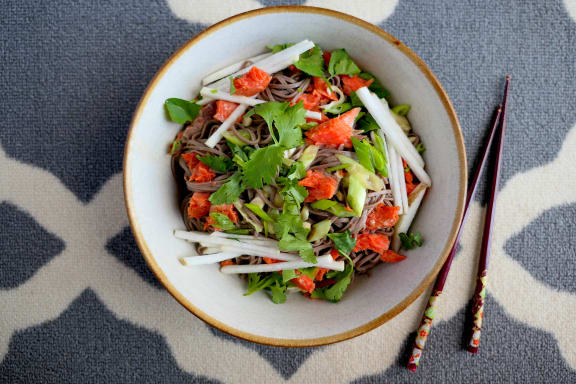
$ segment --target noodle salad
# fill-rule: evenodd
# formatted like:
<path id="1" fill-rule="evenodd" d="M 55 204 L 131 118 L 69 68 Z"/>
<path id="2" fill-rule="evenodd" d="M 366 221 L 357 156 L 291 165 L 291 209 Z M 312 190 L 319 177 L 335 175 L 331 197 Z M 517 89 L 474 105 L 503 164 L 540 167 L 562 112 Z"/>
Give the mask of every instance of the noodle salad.
<path id="1" fill-rule="evenodd" d="M 269 52 L 233 64 L 204 78 L 198 98 L 191 101 L 174 98 L 166 99 L 165 106 L 168 119 L 183 126 L 169 147 L 172 160 L 172 171 L 179 188 L 181 213 L 187 230 L 174 230 L 175 237 L 195 244 L 197 255 L 179 258 L 186 267 L 219 263 L 221 273 L 241 275 L 247 282 L 247 295 L 260 291 L 266 291 L 274 303 L 285 303 L 288 292 L 298 291 L 311 298 L 338 302 L 357 274 L 365 274 L 379 264 L 400 262 L 407 257 L 400 253 L 422 245 L 422 235 L 408 231 L 431 181 L 421 155 L 426 149 L 406 118 L 411 105 L 389 106 L 390 94 L 373 75 L 361 69 L 344 49 L 324 51 L 308 39 L 298 43 L 268 46 Z"/>

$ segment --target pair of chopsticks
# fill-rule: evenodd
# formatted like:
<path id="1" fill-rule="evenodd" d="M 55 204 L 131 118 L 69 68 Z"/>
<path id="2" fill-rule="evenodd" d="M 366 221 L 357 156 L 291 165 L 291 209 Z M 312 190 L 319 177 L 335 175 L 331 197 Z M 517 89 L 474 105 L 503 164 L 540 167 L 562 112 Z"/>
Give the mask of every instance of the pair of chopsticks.
<path id="1" fill-rule="evenodd" d="M 437 300 L 443 290 L 458 244 L 463 226 L 468 216 L 469 206 L 475 195 L 478 181 L 487 162 L 489 152 L 499 126 L 500 128 L 497 143 L 495 166 L 488 205 L 487 205 L 476 286 L 473 298 L 473 324 L 470 341 L 467 348 L 470 353 L 478 353 L 482 324 L 487 275 L 495 201 L 497 196 L 500 173 L 501 158 L 506 127 L 506 120 L 507 102 L 510 76 L 507 76 L 505 85 L 503 101 L 497 108 L 490 126 L 489 136 L 483 150 L 480 162 L 475 170 L 466 200 L 463 217 L 453 246 L 448 257 L 437 278 L 417 332 L 413 348 L 407 367 L 410 371 L 416 371 L 420 361 L 426 341 L 430 333 L 437 306 Z"/>

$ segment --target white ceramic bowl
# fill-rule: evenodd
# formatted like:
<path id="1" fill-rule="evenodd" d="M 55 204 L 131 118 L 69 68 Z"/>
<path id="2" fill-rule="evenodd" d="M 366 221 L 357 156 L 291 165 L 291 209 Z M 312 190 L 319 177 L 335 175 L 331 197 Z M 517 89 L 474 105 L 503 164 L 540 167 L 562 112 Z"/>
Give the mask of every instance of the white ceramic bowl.
<path id="1" fill-rule="evenodd" d="M 402 43 L 377 27 L 348 15 L 324 9 L 304 7 L 274 7 L 261 9 L 234 16 L 211 27 L 190 40 L 167 61 L 149 85 L 137 107 L 127 140 L 124 164 L 124 180 L 126 205 L 133 232 L 144 258 L 166 289 L 184 306 L 201 319 L 227 333 L 252 341 L 271 345 L 292 346 L 320 345 L 344 340 L 366 332 L 382 324 L 403 310 L 418 297 L 433 280 L 450 250 L 462 214 L 466 189 L 466 162 L 464 144 L 456 115 L 450 101 L 436 78 L 422 61 Z M 171 173 L 167 146 L 180 127 L 164 118 L 163 102 L 170 97 L 192 99 L 199 90 L 202 77 L 224 66 L 263 52 L 266 45 L 304 40 L 308 38 L 328 50 L 344 47 L 360 66 L 376 75 L 393 94 L 393 103 L 411 103 L 410 120 L 415 130 L 422 138 L 427 148 L 424 157 L 433 183 L 414 224 L 415 231 L 422 231 L 425 242 L 423 247 L 407 252 L 408 258 L 401 263 L 377 266 L 370 278 L 357 279 L 338 304 L 306 299 L 297 293 L 290 296 L 285 304 L 275 305 L 264 293 L 244 297 L 245 282 L 235 276 L 220 274 L 216 265 L 185 269 L 179 262 L 178 257 L 193 253 L 190 245 L 173 237 L 174 228 L 184 228 L 176 199 L 176 186 Z"/>

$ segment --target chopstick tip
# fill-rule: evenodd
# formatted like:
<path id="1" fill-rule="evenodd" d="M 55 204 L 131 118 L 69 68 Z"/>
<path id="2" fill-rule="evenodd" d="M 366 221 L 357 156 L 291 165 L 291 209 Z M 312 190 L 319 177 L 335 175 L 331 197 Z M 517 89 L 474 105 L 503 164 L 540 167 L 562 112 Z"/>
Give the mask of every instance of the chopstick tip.
<path id="1" fill-rule="evenodd" d="M 468 346 L 468 349 L 467 347 L 468 352 L 469 352 L 473 354 L 477 354 L 479 350 L 479 348 L 478 347 Z"/>
<path id="2" fill-rule="evenodd" d="M 413 363 L 408 363 L 410 364 L 407 364 L 406 368 L 412 372 L 416 372 L 417 366 L 417 365 Z"/>

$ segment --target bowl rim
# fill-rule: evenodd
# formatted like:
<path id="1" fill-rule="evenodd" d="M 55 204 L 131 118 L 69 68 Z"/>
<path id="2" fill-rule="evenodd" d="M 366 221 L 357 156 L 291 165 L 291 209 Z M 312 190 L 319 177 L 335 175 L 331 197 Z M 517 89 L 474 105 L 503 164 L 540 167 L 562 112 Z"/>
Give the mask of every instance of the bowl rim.
<path id="1" fill-rule="evenodd" d="M 194 315 L 208 324 L 230 335 L 249 341 L 271 346 L 290 347 L 310 347 L 330 344 L 350 339 L 372 330 L 387 322 L 412 304 L 432 283 L 443 265 L 455 241 L 464 210 L 464 206 L 467 189 L 467 161 L 464 140 L 456 112 L 447 94 L 437 78 L 420 57 L 394 36 L 373 24 L 345 13 L 319 7 L 301 6 L 276 6 L 255 9 L 232 16 L 208 27 L 190 39 L 182 46 L 162 65 L 148 85 L 135 110 L 126 140 L 123 164 L 123 182 L 125 203 L 131 229 L 137 244 L 146 262 L 165 289 L 183 306 Z M 145 241 L 135 218 L 129 170 L 127 166 L 133 130 L 142 115 L 143 107 L 152 92 L 169 67 L 186 51 L 203 38 L 220 29 L 242 20 L 257 16 L 277 13 L 305 13 L 318 14 L 333 17 L 356 25 L 371 33 L 375 34 L 392 44 L 410 59 L 423 73 L 434 88 L 450 118 L 456 143 L 460 166 L 460 182 L 456 212 L 448 240 L 440 257 L 432 269 L 411 293 L 391 309 L 372 320 L 358 327 L 338 334 L 316 338 L 298 339 L 289 339 L 260 336 L 236 329 L 210 316 L 195 306 L 178 291 L 160 268 Z"/>

